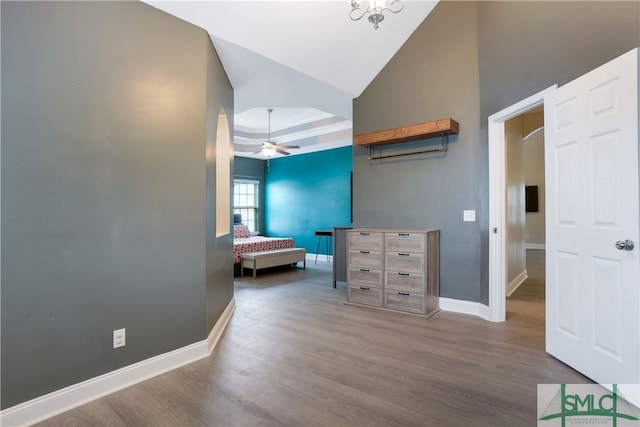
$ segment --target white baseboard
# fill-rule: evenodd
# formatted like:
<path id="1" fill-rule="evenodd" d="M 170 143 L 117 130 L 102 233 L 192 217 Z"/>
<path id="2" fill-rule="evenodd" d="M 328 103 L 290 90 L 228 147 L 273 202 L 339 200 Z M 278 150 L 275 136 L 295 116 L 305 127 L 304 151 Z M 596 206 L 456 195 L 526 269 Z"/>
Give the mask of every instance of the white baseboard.
<path id="1" fill-rule="evenodd" d="M 232 298 L 206 339 L 167 353 L 162 354 L 56 391 L 6 409 L 0 412 L 0 426 L 22 426 L 31 425 L 117 391 L 193 362 L 209 356 L 221 337 L 235 309 L 235 299 Z"/>
<path id="2" fill-rule="evenodd" d="M 332 262 L 333 260 L 333 255 L 326 256 L 328 255 L 324 254 L 317 254 L 317 259 L 318 263 L 323 262 Z M 306 257 L 307 261 L 315 262 L 316 258 L 316 254 L 314 253 L 306 253 Z"/>
<path id="3" fill-rule="evenodd" d="M 510 297 L 518 288 L 528 277 L 527 269 L 525 268 L 522 272 L 507 284 L 506 291 L 506 297 Z"/>
<path id="4" fill-rule="evenodd" d="M 440 309 L 444 311 L 473 315 L 480 317 L 486 320 L 490 320 L 490 314 L 489 307 L 478 302 L 467 301 L 440 297 L 439 299 Z"/>
<path id="5" fill-rule="evenodd" d="M 526 243 L 526 249 L 546 249 L 546 245 L 545 244 L 535 243 Z"/>
<path id="6" fill-rule="evenodd" d="M 230 301 L 212 329 L 207 338 L 207 354 L 202 358 L 210 356 L 213 351 L 217 345 L 229 322 L 234 312 L 236 307 L 235 302 L 235 296 Z"/>

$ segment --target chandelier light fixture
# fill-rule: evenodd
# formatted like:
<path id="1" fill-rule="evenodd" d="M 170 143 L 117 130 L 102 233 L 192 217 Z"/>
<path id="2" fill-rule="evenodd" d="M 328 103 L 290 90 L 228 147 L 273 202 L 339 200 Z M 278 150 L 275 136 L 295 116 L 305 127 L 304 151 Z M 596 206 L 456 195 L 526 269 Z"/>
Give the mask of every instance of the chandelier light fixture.
<path id="1" fill-rule="evenodd" d="M 388 11 L 395 14 L 399 13 L 404 7 L 402 0 L 371 0 L 365 1 L 351 0 L 351 5 L 352 9 L 350 15 L 351 20 L 357 21 L 369 14 L 368 21 L 374 25 L 374 29 L 379 29 L 379 23 L 384 20 L 383 12 Z"/>

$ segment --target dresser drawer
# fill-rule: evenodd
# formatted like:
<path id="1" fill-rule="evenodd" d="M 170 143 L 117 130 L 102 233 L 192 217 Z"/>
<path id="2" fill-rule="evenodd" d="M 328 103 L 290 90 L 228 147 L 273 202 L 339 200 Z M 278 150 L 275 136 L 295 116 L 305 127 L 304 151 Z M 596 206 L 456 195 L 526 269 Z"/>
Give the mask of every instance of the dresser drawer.
<path id="1" fill-rule="evenodd" d="M 381 288 L 372 287 L 364 286 L 348 286 L 348 301 L 354 303 L 382 307 L 383 301 L 383 292 Z"/>
<path id="2" fill-rule="evenodd" d="M 385 290 L 384 297 L 384 306 L 389 309 L 413 313 L 422 314 L 426 314 L 426 303 L 424 294 L 416 294 L 408 292 L 402 292 L 390 290 Z"/>
<path id="3" fill-rule="evenodd" d="M 418 252 L 425 253 L 425 235 L 422 233 L 396 232 L 398 233 L 385 233 L 385 250 L 397 252 Z"/>
<path id="4" fill-rule="evenodd" d="M 384 234 L 381 232 L 355 231 L 349 231 L 347 234 L 347 246 L 351 249 L 366 249 L 383 251 L 384 246 Z"/>
<path id="5" fill-rule="evenodd" d="M 365 268 L 359 267 L 350 267 L 347 272 L 347 281 L 349 285 L 361 285 L 368 286 L 368 285 L 381 288 L 383 283 L 383 274 L 382 270 Z"/>
<path id="6" fill-rule="evenodd" d="M 359 267 L 376 269 L 383 270 L 383 257 L 381 251 L 363 250 L 359 250 L 349 250 L 348 255 L 347 265 L 350 267 Z"/>
<path id="7" fill-rule="evenodd" d="M 385 275 L 385 289 L 407 292 L 424 293 L 425 285 L 425 278 L 424 274 L 414 273 L 387 271 Z"/>
<path id="8" fill-rule="evenodd" d="M 425 268 L 424 261 L 424 254 L 420 253 L 398 252 L 386 252 L 386 269 L 391 270 L 405 272 L 423 273 Z"/>

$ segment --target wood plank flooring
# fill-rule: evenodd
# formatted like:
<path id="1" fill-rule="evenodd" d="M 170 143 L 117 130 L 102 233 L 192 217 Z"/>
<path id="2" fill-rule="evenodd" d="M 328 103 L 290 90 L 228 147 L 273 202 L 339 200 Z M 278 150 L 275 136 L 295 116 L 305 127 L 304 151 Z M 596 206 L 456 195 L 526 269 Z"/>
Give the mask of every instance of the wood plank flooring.
<path id="1" fill-rule="evenodd" d="M 257 279 L 236 278 L 236 311 L 212 356 L 103 398 L 43 422 L 40 426 L 431 426 L 536 426 L 537 411 L 536 388 L 538 383 L 581 383 L 590 381 L 544 352 L 544 290 L 541 299 L 534 280 L 528 280 L 508 301 L 507 323 L 491 323 L 476 317 L 443 312 L 430 319 L 345 305 L 346 291 L 343 283 L 332 289 L 331 263 L 319 260 L 317 264 L 309 262 L 306 270 L 296 269 L 277 270 L 259 274 Z"/>

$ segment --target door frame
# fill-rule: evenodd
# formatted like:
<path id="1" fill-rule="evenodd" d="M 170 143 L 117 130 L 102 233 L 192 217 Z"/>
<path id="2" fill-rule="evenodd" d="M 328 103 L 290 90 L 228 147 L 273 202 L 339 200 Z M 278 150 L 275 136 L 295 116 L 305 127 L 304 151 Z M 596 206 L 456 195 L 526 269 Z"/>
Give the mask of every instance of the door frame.
<path id="1" fill-rule="evenodd" d="M 558 85 L 553 85 L 488 117 L 489 188 L 489 308 L 489 320 L 493 322 L 504 322 L 506 318 L 506 225 L 506 182 L 505 178 L 506 156 L 505 122 L 543 104 L 545 94 L 557 89 Z"/>

